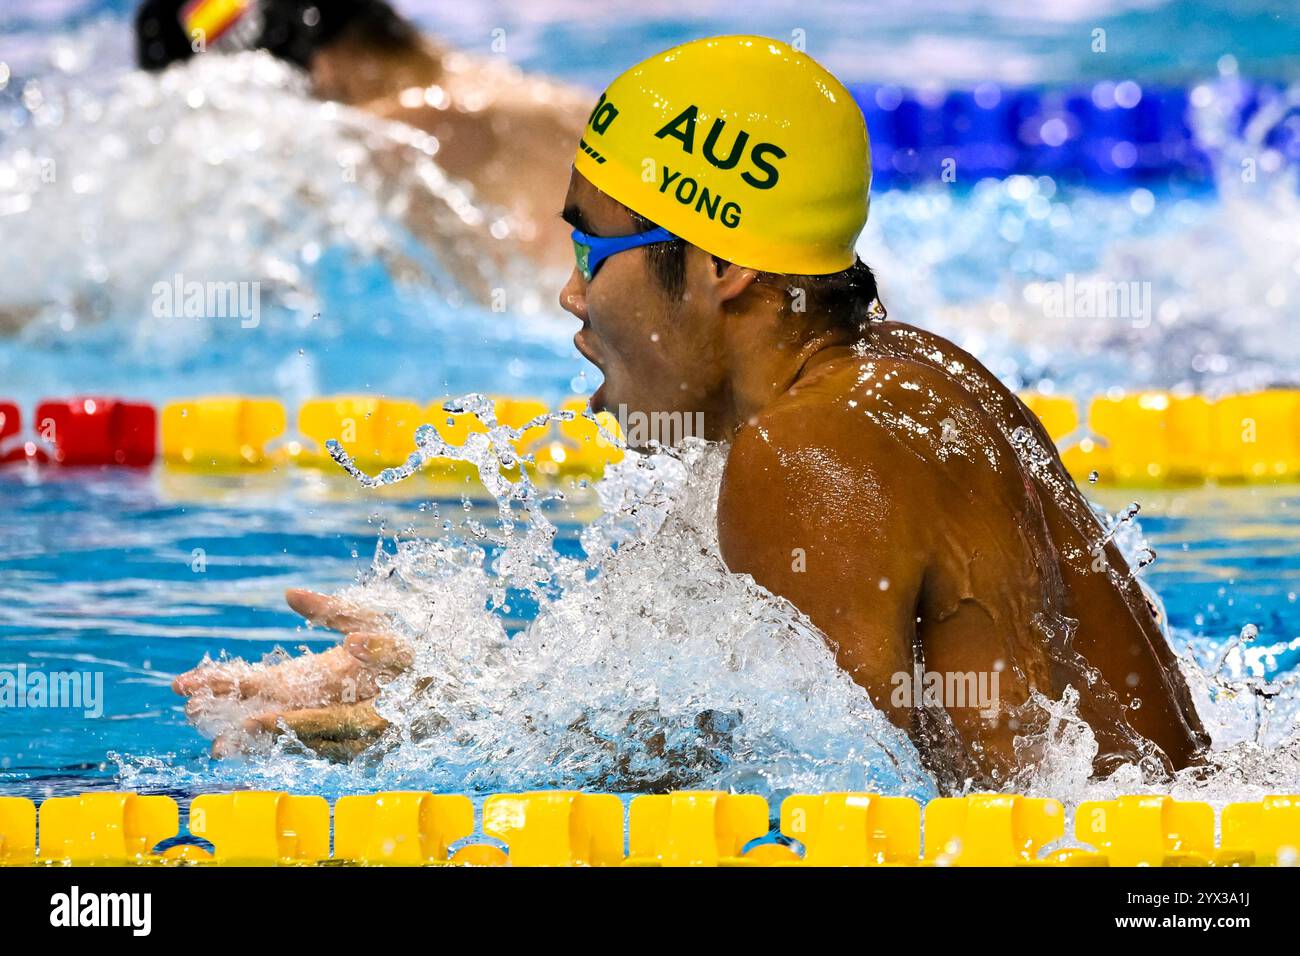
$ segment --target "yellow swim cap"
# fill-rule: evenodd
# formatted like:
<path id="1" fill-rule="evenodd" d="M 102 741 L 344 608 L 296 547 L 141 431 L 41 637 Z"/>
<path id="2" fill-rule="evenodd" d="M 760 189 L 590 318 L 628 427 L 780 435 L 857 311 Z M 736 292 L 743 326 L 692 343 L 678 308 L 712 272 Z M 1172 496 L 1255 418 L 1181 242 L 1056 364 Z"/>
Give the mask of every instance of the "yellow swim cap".
<path id="1" fill-rule="evenodd" d="M 725 36 L 691 42 L 647 59 L 615 79 L 593 109 L 575 159 L 575 168 L 598 188 L 643 216 L 706 251 L 741 266 L 780 274 L 828 274 L 848 268 L 856 261 L 855 243 L 867 220 L 871 172 L 869 140 L 862 113 L 844 86 L 810 57 L 781 42 L 757 36 Z"/>

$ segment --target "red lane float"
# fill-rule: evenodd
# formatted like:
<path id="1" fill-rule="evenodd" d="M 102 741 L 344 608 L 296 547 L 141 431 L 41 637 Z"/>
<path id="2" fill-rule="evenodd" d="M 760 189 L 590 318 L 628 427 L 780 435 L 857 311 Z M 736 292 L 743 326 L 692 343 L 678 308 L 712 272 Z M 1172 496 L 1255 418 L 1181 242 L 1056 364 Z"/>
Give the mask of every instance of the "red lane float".
<path id="1" fill-rule="evenodd" d="M 153 464 L 157 453 L 157 412 L 151 405 L 98 397 L 79 397 L 74 399 L 48 400 L 37 406 L 34 424 L 37 439 L 51 448 L 51 460 L 65 466 L 89 466 L 108 465 L 143 467 Z"/>
<path id="2" fill-rule="evenodd" d="M 25 457 L 23 448 L 20 446 L 6 451 L 4 446 L 8 444 L 11 439 L 21 433 L 21 412 L 16 404 L 8 402 L 0 402 L 0 462 L 5 462 L 19 460 Z"/>

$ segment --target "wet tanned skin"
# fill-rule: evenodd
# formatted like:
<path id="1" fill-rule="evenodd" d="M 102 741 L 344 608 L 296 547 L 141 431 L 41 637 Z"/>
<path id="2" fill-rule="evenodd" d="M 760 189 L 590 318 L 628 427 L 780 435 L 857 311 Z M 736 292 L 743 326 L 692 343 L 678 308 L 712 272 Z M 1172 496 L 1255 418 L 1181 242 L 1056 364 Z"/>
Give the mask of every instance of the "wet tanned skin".
<path id="1" fill-rule="evenodd" d="M 1031 430 L 1038 447 L 1050 452 L 1024 490 L 1035 518 L 1047 527 L 1044 555 L 1054 559 L 1048 581 L 1061 614 L 1078 622 L 1071 647 L 1098 671 L 1117 697 L 1125 723 L 1158 745 L 1176 768 L 1188 765 L 1209 744 L 1176 661 L 1176 657 L 1123 556 L 1113 543 L 1102 544 L 1104 532 L 1055 452 L 1052 441 L 1036 417 L 976 359 L 942 338 L 894 322 L 881 327 L 871 344 L 886 353 L 948 375 L 968 398 L 1004 435 L 1012 435 L 1019 426 Z M 1115 716 L 1100 693 L 1084 697 L 1082 710 L 1100 736 Z M 1117 754 L 1127 753 L 1126 741 L 1116 740 L 1111 745 Z M 1106 765 L 1107 741 L 1103 740 L 1099 763 Z M 947 370 L 934 357 L 942 352 Z M 960 372 L 950 371 L 953 362 L 963 367 Z"/>
<path id="2" fill-rule="evenodd" d="M 952 377 L 922 361 L 832 348 L 820 352 L 791 389 L 737 431 L 719 502 L 719 532 L 725 561 L 802 609 L 837 646 L 837 659 L 897 725 L 917 735 L 924 729 L 923 715 L 891 707 L 892 674 L 911 671 L 915 652 L 928 672 L 998 672 L 1001 701 L 1015 707 L 1035 688 L 1056 699 L 1071 682 L 1081 693 L 1080 711 L 1100 739 L 1099 770 L 1144 756 L 1128 727 L 1159 746 L 1174 769 L 1185 766 L 1205 741 L 1174 658 L 1139 593 L 1119 590 L 1106 572 L 1091 572 L 1092 543 L 1102 538 L 1099 525 L 1085 538 L 1025 470 L 987 412 Z M 949 708 L 948 713 L 976 767 L 1004 775 L 1015 768 L 1013 740 L 1020 727 L 1006 716 L 986 723 L 974 707 Z M 1064 617 L 1078 621 L 1073 646 L 1103 679 L 1087 687 L 1082 670 L 1058 659 L 1066 650 L 1039 623 Z M 972 456 L 941 452 L 942 421 L 964 413 L 960 429 L 979 429 Z M 916 331 L 892 322 L 874 331 L 883 338 Z M 1128 574 L 1113 546 L 1106 551 L 1110 568 Z M 916 430 L 883 424 L 890 417 L 915 421 Z M 1086 555 L 1082 568 L 1060 556 L 1063 550 Z M 807 559 L 795 572 L 792 549 L 803 548 Z M 1018 423 L 1029 416 L 1006 398 Z"/>
<path id="3" fill-rule="evenodd" d="M 606 375 L 592 405 L 631 411 L 703 411 L 710 438 L 733 442 L 719 499 L 718 532 L 726 564 L 795 604 L 829 637 L 839 662 L 893 722 L 908 732 L 943 785 L 1004 780 L 1017 768 L 1014 738 L 1028 729 L 1013 712 L 1036 689 L 1055 701 L 1071 683 L 1100 746 L 1095 770 L 1143 758 L 1181 769 L 1208 743 L 1170 649 L 1116 547 L 1100 545 L 1103 533 L 1034 416 L 973 357 L 938 337 L 896 322 L 871 324 L 865 338 L 815 316 L 782 310 L 783 292 L 757 282 L 752 271 L 717 263 L 700 250 L 688 246 L 686 295 L 671 302 L 650 272 L 644 248 L 615 255 L 588 284 L 575 271 L 561 295 L 561 304 L 585 323 L 574 341 Z M 895 673 L 912 673 L 915 660 L 928 672 L 998 672 L 1001 713 L 986 721 L 975 706 L 948 706 L 945 715 L 891 704 Z M 636 232 L 627 210 L 574 173 L 566 200 L 566 218 L 601 236 Z M 1010 442 L 1020 426 L 1045 450 L 1033 475 Z M 950 718 L 956 737 L 939 729 Z"/>

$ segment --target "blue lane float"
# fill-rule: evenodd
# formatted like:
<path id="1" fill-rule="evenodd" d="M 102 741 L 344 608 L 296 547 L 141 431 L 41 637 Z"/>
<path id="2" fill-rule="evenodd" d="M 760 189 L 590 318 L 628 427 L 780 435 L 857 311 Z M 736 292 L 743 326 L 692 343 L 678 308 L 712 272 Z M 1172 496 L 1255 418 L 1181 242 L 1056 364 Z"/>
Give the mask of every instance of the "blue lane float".
<path id="1" fill-rule="evenodd" d="M 1103 81 L 1087 86 L 1043 89 L 1007 87 L 989 83 L 961 91 L 911 90 L 889 85 L 854 85 L 849 88 L 865 114 L 872 139 L 875 185 L 884 189 L 946 179 L 964 182 L 1011 175 L 1040 175 L 1097 186 L 1119 188 L 1155 182 L 1210 186 L 1213 182 L 1213 160 L 1192 129 L 1192 114 L 1198 98 L 1219 97 L 1234 133 L 1240 134 L 1261 109 L 1283 105 L 1289 92 L 1282 86 L 1236 81 L 1187 89 L 1176 87 L 1143 87 L 1132 81 Z M 1259 148 L 1277 151 L 1285 163 L 1300 163 L 1300 107 L 1293 106 L 1264 136 Z"/>

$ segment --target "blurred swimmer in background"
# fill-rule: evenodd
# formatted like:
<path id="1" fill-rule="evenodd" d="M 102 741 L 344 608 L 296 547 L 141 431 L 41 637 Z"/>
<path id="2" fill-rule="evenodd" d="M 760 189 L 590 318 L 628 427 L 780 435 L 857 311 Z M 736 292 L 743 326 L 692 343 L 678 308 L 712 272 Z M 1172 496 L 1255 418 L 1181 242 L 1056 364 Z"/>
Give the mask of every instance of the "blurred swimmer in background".
<path id="1" fill-rule="evenodd" d="M 137 62 L 145 70 L 158 71 L 191 57 L 261 49 L 308 72 L 314 95 L 423 130 L 438 139 L 437 163 L 448 175 L 471 185 L 477 198 L 504 211 L 511 226 L 511 249 L 545 268 L 566 269 L 572 265 L 568 226 L 554 216 L 553 197 L 567 188 L 574 141 L 582 134 L 590 108 L 590 94 L 538 76 L 525 74 L 498 57 L 468 55 L 423 34 L 383 0 L 147 0 L 137 11 L 135 26 Z M 418 231 L 422 221 L 417 216 L 410 225 Z"/>

